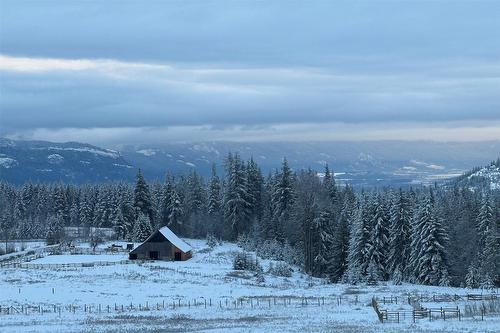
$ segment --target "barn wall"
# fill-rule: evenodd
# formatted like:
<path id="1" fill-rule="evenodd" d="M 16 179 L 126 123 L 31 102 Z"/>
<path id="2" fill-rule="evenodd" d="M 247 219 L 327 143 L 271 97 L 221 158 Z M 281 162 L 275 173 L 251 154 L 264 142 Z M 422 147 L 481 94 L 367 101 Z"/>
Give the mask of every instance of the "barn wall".
<path id="1" fill-rule="evenodd" d="M 174 260 L 174 253 L 172 244 L 167 241 L 162 242 L 150 242 L 144 243 L 130 253 L 137 254 L 137 259 L 150 259 L 149 254 L 150 251 L 158 251 L 159 255 L 159 259 L 164 260 Z"/>

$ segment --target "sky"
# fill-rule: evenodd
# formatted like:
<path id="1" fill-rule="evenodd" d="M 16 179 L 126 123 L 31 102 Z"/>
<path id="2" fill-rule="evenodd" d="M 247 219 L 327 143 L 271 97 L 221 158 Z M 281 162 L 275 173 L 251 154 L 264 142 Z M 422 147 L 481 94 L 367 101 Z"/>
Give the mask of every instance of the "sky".
<path id="1" fill-rule="evenodd" d="M 500 140 L 500 0 L 408 1 L 295 1 L 291 0 L 259 1 L 77 1 L 48 1 L 0 0 L 0 137 L 57 141 L 80 141 L 103 145 L 224 140 L 247 141 L 366 140 L 418 140 L 463 141 Z"/>

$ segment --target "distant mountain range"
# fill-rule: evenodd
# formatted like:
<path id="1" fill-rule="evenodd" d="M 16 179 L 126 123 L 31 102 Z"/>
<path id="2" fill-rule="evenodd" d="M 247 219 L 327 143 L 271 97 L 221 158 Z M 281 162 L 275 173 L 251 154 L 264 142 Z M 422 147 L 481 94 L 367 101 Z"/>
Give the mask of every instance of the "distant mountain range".
<path id="1" fill-rule="evenodd" d="M 223 142 L 181 143 L 148 146 L 142 145 L 113 147 L 117 150 L 104 149 L 87 144 L 71 142 L 65 143 L 56 143 L 40 141 L 19 141 L 0 138 L 0 179 L 15 183 L 22 183 L 29 180 L 48 182 L 59 181 L 77 183 L 114 181 L 118 180 L 133 181 L 137 168 L 141 168 L 148 179 L 163 181 L 166 170 L 178 176 L 194 169 L 204 176 L 208 176 L 213 162 L 217 164 L 219 171 L 222 172 L 223 162 L 228 152 L 237 152 L 245 159 L 253 157 L 260 166 L 265 174 L 280 167 L 282 159 L 286 157 L 293 169 L 310 168 L 321 171 L 326 163 L 335 171 L 337 180 L 357 186 L 398 186 L 428 184 L 458 176 L 478 165 L 485 165 L 500 155 L 500 142 L 447 143 L 394 141 L 346 142 L 292 142 L 252 143 Z"/>
<path id="2" fill-rule="evenodd" d="M 112 150 L 99 148 L 91 145 L 73 142 L 63 143 L 56 143 L 40 141 L 16 141 L 0 138 L 0 179 L 19 184 L 27 181 L 54 182 L 58 181 L 75 183 L 94 182 L 102 182 L 121 179 L 130 181 L 135 173 L 134 168 L 117 152 Z"/>

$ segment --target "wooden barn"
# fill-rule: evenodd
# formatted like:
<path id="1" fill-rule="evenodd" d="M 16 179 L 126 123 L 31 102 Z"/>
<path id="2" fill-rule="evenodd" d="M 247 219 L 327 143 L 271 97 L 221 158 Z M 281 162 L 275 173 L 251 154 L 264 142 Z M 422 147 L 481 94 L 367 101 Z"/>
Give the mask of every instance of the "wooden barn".
<path id="1" fill-rule="evenodd" d="M 140 245 L 134 249 L 129 254 L 129 259 L 156 260 L 183 261 L 190 259 L 192 256 L 192 248 L 171 231 L 168 227 L 165 226 L 152 234 Z"/>

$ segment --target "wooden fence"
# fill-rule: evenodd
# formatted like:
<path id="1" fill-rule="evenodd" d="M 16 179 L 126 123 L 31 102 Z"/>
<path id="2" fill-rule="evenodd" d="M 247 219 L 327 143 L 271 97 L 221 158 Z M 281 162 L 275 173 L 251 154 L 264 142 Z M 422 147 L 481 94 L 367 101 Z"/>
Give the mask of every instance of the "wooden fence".
<path id="1" fill-rule="evenodd" d="M 121 260 L 119 261 L 99 261 L 83 263 L 42 263 L 38 264 L 34 263 L 16 263 L 4 264 L 0 267 L 18 268 L 31 269 L 46 269 L 69 268 L 94 267 L 101 266 L 108 266 L 128 264 L 133 264 L 137 262 L 129 260 Z"/>
<path id="2" fill-rule="evenodd" d="M 418 320 L 423 319 L 427 319 L 430 321 L 438 319 L 446 320 L 453 319 L 458 319 L 460 322 L 462 318 L 461 310 L 457 307 L 455 308 L 431 308 L 420 310 L 398 310 L 394 311 L 386 310 L 379 310 L 380 314 L 379 318 L 382 323 L 387 322 L 394 322 L 399 323 L 406 320 L 411 319 L 414 323 Z"/>
<path id="3" fill-rule="evenodd" d="M 414 302 L 437 302 L 435 303 L 444 302 L 452 302 L 469 300 L 476 301 L 496 300 L 498 297 L 496 293 L 492 292 L 493 293 L 478 294 L 474 294 L 456 295 L 458 294 L 450 295 L 441 295 L 425 296 L 421 295 L 415 296 L 408 296 L 407 301 L 410 306 Z"/>

